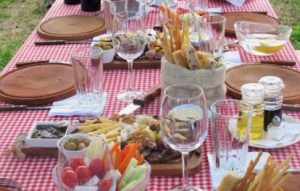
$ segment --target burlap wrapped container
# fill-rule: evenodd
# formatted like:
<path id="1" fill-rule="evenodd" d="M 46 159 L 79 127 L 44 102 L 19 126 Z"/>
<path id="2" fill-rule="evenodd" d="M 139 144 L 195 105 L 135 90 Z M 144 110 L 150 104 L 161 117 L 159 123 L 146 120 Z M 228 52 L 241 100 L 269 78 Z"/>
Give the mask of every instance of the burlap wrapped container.
<path id="1" fill-rule="evenodd" d="M 215 69 L 209 70 L 190 70 L 172 63 L 163 57 L 162 56 L 161 63 L 161 85 L 164 90 L 167 86 L 179 83 L 184 83 L 195 84 L 201 86 L 204 90 L 208 106 L 210 106 L 214 101 L 225 98 L 226 91 L 225 78 L 226 73 L 224 65 Z"/>

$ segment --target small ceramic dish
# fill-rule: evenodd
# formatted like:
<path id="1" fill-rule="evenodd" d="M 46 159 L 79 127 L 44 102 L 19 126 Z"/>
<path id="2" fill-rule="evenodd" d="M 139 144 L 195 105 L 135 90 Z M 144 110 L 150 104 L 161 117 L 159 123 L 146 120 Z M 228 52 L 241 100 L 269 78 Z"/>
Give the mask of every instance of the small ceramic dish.
<path id="1" fill-rule="evenodd" d="M 70 126 L 70 122 L 68 121 L 55 122 L 47 121 L 38 121 L 33 124 L 31 129 L 27 136 L 26 140 L 26 144 L 31 147 L 39 147 L 52 148 L 56 148 L 58 140 L 63 137 L 67 134 Z"/>
<path id="2" fill-rule="evenodd" d="M 100 46 L 98 46 L 96 47 L 100 47 L 103 51 L 103 53 L 102 60 L 103 64 L 110 63 L 113 61 L 114 57 L 116 52 L 115 51 L 115 47 L 114 49 L 113 44 L 111 49 L 106 49 Z M 91 46 L 97 46 L 95 45 L 100 42 L 100 40 L 105 38 L 106 40 L 106 38 L 110 39 L 112 38 L 110 34 L 105 34 L 101 35 L 94 37 L 92 41 Z M 112 42 L 111 43 L 112 45 Z"/>

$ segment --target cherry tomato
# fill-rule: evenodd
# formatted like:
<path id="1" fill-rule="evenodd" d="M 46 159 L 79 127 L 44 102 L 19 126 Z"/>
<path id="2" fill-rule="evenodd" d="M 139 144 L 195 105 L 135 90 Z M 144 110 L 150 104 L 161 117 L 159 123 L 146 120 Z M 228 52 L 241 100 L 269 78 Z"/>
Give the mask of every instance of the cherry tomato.
<path id="1" fill-rule="evenodd" d="M 67 170 L 63 172 L 62 176 L 62 180 L 64 184 L 71 188 L 74 188 L 77 184 L 78 186 L 78 179 L 77 175 L 74 170 Z"/>
<path id="2" fill-rule="evenodd" d="M 91 178 L 91 174 L 90 169 L 86 166 L 78 166 L 75 171 L 76 171 L 76 173 L 78 177 L 79 182 L 82 184 L 89 180 Z"/>
<path id="3" fill-rule="evenodd" d="M 75 157 L 69 160 L 69 166 L 73 168 L 73 170 L 76 170 L 77 167 L 80 166 L 84 165 L 84 160 L 82 158 L 78 157 Z"/>
<path id="4" fill-rule="evenodd" d="M 102 178 L 105 174 L 105 164 L 103 160 L 99 158 L 95 158 L 97 159 L 92 160 L 89 165 L 89 168 L 92 174 L 92 175 L 96 175 L 100 178 Z"/>
<path id="5" fill-rule="evenodd" d="M 69 166 L 68 166 L 64 168 L 63 171 L 64 172 L 68 170 L 73 170 L 73 168 Z"/>
<path id="6" fill-rule="evenodd" d="M 98 186 L 98 191 L 110 191 L 112 186 L 113 180 L 112 182 L 112 178 L 103 178 L 103 179 L 99 181 Z"/>

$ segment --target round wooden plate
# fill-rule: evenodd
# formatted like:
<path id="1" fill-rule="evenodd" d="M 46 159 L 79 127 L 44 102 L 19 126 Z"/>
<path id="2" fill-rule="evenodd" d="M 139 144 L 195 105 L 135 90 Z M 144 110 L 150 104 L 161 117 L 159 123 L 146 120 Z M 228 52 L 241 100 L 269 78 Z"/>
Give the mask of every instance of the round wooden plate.
<path id="1" fill-rule="evenodd" d="M 43 38 L 53 40 L 81 40 L 91 38 L 100 34 L 105 33 L 105 23 L 103 19 L 99 17 L 93 16 L 72 15 L 70 16 L 66 16 L 54 17 L 38 25 L 37 30 L 38 35 Z"/>
<path id="2" fill-rule="evenodd" d="M 228 90 L 228 94 L 236 98 L 240 98 L 241 96 L 240 88 L 243 84 L 248 83 L 256 83 L 261 77 L 266 76 L 276 76 L 280 77 L 283 81 L 285 85 L 283 92 L 284 98 L 285 103 L 300 103 L 300 88 L 297 84 L 300 80 L 300 72 L 296 70 L 289 68 L 280 66 L 276 66 L 269 64 L 244 64 L 239 66 L 233 67 L 227 70 L 226 78 L 225 82 Z"/>
<path id="3" fill-rule="evenodd" d="M 73 74 L 73 69 L 71 65 L 69 65 L 58 63 L 41 63 L 39 64 L 32 65 L 11 71 L 5 74 L 0 77 L 0 100 L 13 104 L 38 105 L 42 105 L 49 104 L 55 101 L 71 96 L 75 94 L 75 84 Z"/>
<path id="4" fill-rule="evenodd" d="M 238 21 L 251 21 L 264 23 L 273 24 L 280 24 L 280 21 L 277 19 L 273 17 L 271 17 L 267 15 L 256 13 L 249 13 L 238 12 L 234 13 L 225 13 L 221 15 L 225 17 L 226 17 L 226 22 L 225 35 L 235 37 L 234 23 L 235 23 Z"/>

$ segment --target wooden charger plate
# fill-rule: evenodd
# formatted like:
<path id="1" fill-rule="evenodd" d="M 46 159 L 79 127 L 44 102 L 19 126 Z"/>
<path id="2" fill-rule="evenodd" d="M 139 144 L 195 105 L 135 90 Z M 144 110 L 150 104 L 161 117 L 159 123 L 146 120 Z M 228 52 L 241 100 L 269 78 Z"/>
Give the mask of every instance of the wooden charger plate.
<path id="1" fill-rule="evenodd" d="M 237 12 L 233 13 L 223 13 L 222 16 L 226 17 L 225 35 L 235 37 L 234 23 L 235 23 L 238 21 L 251 21 L 263 23 L 272 24 L 280 24 L 280 21 L 277 19 L 273 17 L 271 17 L 267 15 L 256 13 Z"/>
<path id="2" fill-rule="evenodd" d="M 260 78 L 264 76 L 277 76 L 281 78 L 285 84 L 285 88 L 283 90 L 284 102 L 293 104 L 300 102 L 300 88 L 297 84 L 300 80 L 300 72 L 296 70 L 290 68 L 268 64 L 245 64 L 234 67 L 227 70 L 226 78 L 225 82 L 228 90 L 228 94 L 236 98 L 241 98 L 241 93 L 240 88 L 243 84 L 248 83 L 257 83 Z"/>
<path id="3" fill-rule="evenodd" d="M 70 16 L 66 16 L 54 17 L 46 21 L 45 21 L 38 25 L 37 30 L 38 35 L 43 38 L 53 40 L 81 40 L 91 38 L 100 34 L 105 33 L 106 29 L 105 28 L 105 23 L 103 19 L 99 17 L 93 16 L 72 15 Z"/>
<path id="4" fill-rule="evenodd" d="M 6 102 L 13 104 L 38 105 L 44 105 L 49 104 L 55 101 L 69 97 L 75 94 L 75 84 L 73 74 L 73 69 L 71 65 L 69 65 L 58 63 L 36 63 L 38 64 L 31 65 L 17 69 L 16 69 L 5 74 L 0 77 L 0 100 Z"/>

